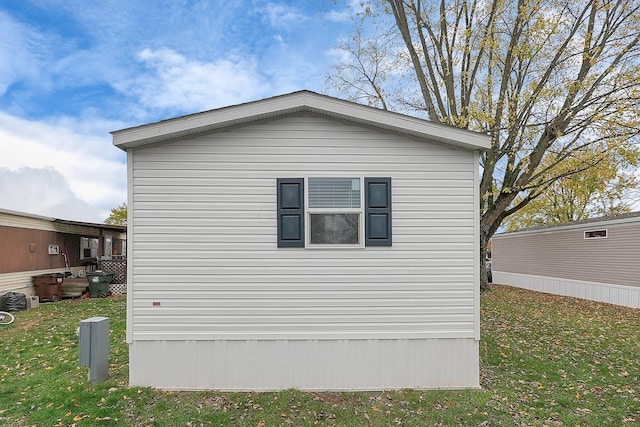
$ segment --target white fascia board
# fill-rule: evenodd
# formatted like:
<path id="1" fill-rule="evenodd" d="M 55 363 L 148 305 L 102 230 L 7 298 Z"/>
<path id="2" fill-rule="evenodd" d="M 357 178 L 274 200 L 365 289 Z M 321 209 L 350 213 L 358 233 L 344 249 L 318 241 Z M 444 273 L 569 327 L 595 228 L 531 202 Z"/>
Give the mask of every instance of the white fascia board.
<path id="1" fill-rule="evenodd" d="M 301 112 L 302 110 L 299 96 L 284 96 L 217 109 L 179 117 L 158 122 L 112 132 L 114 145 L 123 149 L 132 148 L 152 143 L 205 132 L 232 126 L 296 112 L 296 105 Z"/>
<path id="2" fill-rule="evenodd" d="M 124 150 L 158 142 L 277 117 L 306 111 L 358 124 L 376 127 L 386 130 L 474 150 L 485 150 L 490 148 L 491 140 L 488 135 L 431 122 L 421 119 L 387 111 L 307 91 L 301 91 L 285 95 L 185 116 L 112 132 L 114 145 Z"/>
<path id="3" fill-rule="evenodd" d="M 55 221 L 55 218 L 42 216 L 40 215 L 21 212 L 5 209 L 0 209 L 0 214 L 15 216 L 41 220 L 51 222 Z"/>
<path id="4" fill-rule="evenodd" d="M 500 233 L 494 235 L 493 238 L 508 238 L 531 234 L 537 234 L 552 233 L 571 230 L 597 230 L 609 226 L 640 222 L 640 216 L 636 215 L 634 211 L 630 216 L 623 216 L 620 218 L 609 218 L 598 220 L 582 222 L 575 224 L 565 224 L 553 225 L 537 228 L 525 229 L 516 231 Z"/>

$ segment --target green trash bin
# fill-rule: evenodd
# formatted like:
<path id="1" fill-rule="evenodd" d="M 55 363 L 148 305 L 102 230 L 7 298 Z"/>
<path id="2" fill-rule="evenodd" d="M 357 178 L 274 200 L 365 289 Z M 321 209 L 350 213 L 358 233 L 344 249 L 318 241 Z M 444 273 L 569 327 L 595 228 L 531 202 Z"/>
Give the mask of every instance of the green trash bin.
<path id="1" fill-rule="evenodd" d="M 102 298 L 107 296 L 111 294 L 109 290 L 109 284 L 113 279 L 115 274 L 101 271 L 97 271 L 93 272 L 87 272 L 86 274 L 89 285 L 90 297 L 93 298 Z"/>

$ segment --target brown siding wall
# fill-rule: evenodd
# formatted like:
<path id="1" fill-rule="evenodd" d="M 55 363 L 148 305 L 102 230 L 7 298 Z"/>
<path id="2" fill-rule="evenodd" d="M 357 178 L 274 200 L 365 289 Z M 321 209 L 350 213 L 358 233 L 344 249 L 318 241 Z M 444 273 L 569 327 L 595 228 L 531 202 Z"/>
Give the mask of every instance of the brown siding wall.
<path id="1" fill-rule="evenodd" d="M 640 287 L 640 221 L 610 225 L 593 223 L 586 227 L 566 229 L 550 229 L 543 232 L 517 233 L 494 236 L 492 243 L 492 270 L 497 271 L 614 284 Z M 584 239 L 584 231 L 604 229 L 608 230 L 608 238 Z"/>
<path id="2" fill-rule="evenodd" d="M 0 274 L 18 272 L 61 268 L 65 267 L 64 259 L 61 253 L 66 249 L 69 259 L 69 267 L 77 267 L 83 265 L 80 260 L 80 251 L 81 235 L 18 227 L 0 226 Z M 60 251 L 60 255 L 48 255 L 48 244 L 58 244 Z M 114 255 L 119 255 L 122 251 L 123 240 L 114 238 L 115 246 Z M 100 237 L 98 253 L 103 254 L 103 239 Z"/>
<path id="3" fill-rule="evenodd" d="M 64 261 L 62 255 L 48 255 L 48 249 L 49 244 L 57 244 L 62 249 L 64 242 L 63 236 L 51 231 L 47 231 L 12 227 L 0 226 L 0 274 L 24 271 L 51 269 L 64 267 Z"/>

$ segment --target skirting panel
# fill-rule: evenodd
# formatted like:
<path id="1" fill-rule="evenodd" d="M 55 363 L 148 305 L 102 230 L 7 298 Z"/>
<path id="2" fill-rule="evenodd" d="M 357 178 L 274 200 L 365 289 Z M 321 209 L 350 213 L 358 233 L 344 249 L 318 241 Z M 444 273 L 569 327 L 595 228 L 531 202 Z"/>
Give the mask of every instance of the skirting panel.
<path id="1" fill-rule="evenodd" d="M 419 389 L 452 388 L 479 388 L 479 358 L 478 341 L 469 339 L 359 340 L 179 341 L 135 341 L 130 344 L 130 386 L 147 386 L 170 390 L 204 390 L 267 391 L 293 388 L 304 390 L 375 390 L 408 388 Z"/>
<path id="2" fill-rule="evenodd" d="M 113 283 L 109 284 L 109 289 L 112 294 L 112 295 L 119 296 L 126 294 L 126 291 L 127 287 L 126 283 Z"/>
<path id="3" fill-rule="evenodd" d="M 536 291 L 597 301 L 635 308 L 640 307 L 640 287 L 580 281 L 549 277 L 526 275 L 513 273 L 493 271 L 493 282 L 513 286 Z"/>

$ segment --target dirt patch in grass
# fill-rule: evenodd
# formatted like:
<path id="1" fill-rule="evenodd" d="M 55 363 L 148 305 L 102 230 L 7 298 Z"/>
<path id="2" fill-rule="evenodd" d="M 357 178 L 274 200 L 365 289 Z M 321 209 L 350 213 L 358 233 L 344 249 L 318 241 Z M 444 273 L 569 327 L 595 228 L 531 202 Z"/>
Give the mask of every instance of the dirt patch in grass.
<path id="1" fill-rule="evenodd" d="M 322 393 L 314 392 L 309 393 L 313 400 L 332 405 L 343 405 L 348 402 L 352 402 L 360 399 L 355 399 L 353 395 L 342 393 L 330 393 L 326 392 Z"/>

